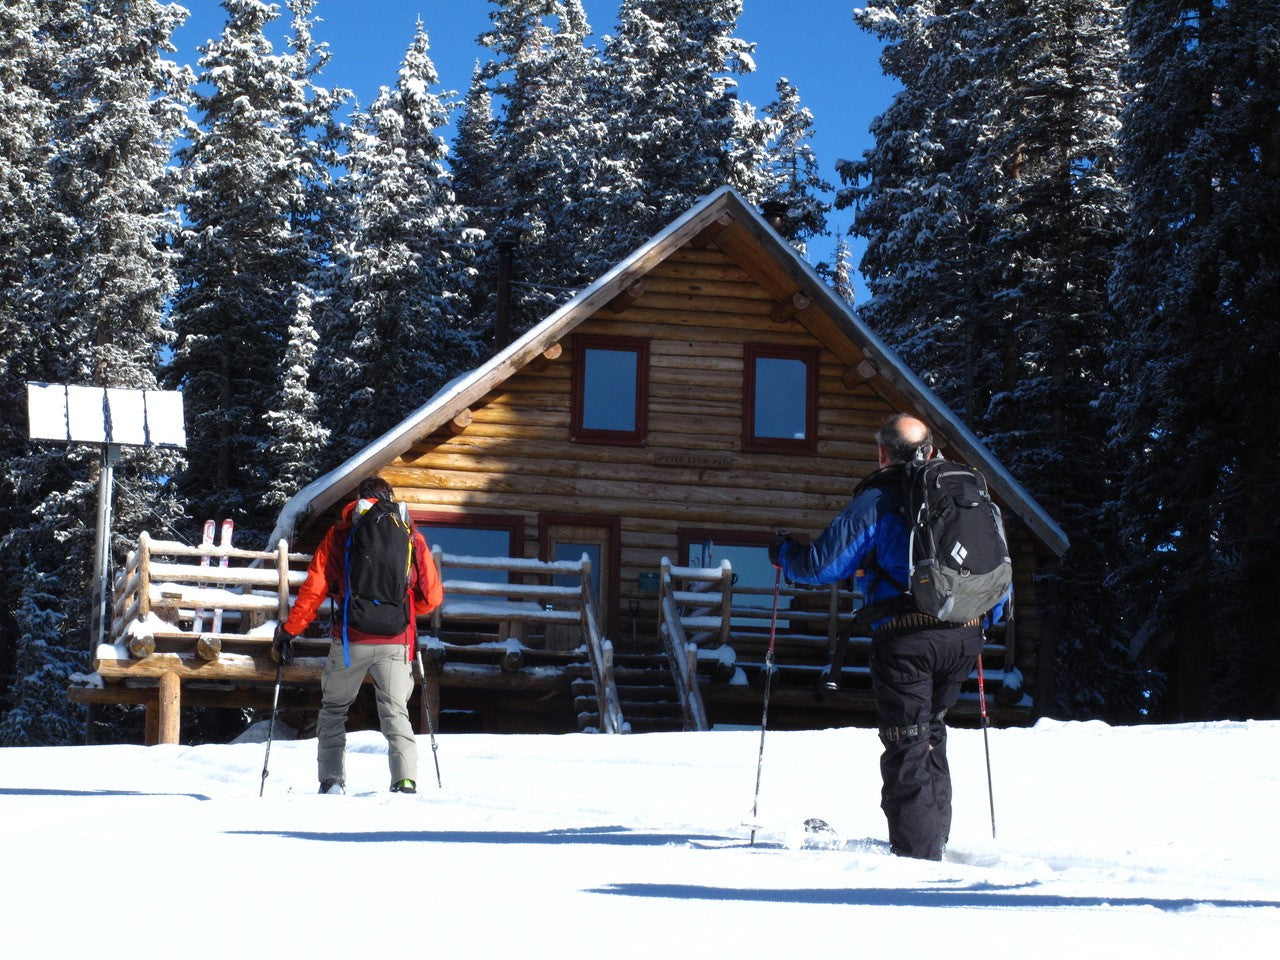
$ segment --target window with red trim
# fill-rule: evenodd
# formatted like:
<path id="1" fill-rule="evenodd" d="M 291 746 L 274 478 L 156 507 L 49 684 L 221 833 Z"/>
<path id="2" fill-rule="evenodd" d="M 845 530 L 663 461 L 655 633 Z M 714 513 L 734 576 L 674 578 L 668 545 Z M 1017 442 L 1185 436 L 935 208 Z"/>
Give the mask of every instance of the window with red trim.
<path id="1" fill-rule="evenodd" d="M 571 436 L 574 441 L 642 446 L 646 439 L 649 345 L 647 340 L 580 335 L 573 338 L 573 358 L 571 420 Z"/>
<path id="2" fill-rule="evenodd" d="M 818 350 L 746 343 L 744 350 L 743 450 L 751 452 L 811 452 L 816 450 Z"/>

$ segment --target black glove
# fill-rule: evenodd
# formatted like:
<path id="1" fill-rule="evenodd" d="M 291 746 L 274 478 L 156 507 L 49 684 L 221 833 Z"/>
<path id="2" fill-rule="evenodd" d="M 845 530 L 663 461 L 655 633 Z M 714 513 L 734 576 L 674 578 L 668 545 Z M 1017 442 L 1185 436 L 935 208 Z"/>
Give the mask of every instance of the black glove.
<path id="1" fill-rule="evenodd" d="M 793 540 L 788 532 L 784 531 L 780 531 L 775 537 L 769 545 L 768 552 L 769 560 L 773 566 L 781 569 L 781 552 L 784 544 Z"/>
<path id="2" fill-rule="evenodd" d="M 271 657 L 274 662 L 284 665 L 291 663 L 294 657 L 293 642 L 297 636 L 286 631 L 282 625 L 277 627 L 271 646 Z"/>

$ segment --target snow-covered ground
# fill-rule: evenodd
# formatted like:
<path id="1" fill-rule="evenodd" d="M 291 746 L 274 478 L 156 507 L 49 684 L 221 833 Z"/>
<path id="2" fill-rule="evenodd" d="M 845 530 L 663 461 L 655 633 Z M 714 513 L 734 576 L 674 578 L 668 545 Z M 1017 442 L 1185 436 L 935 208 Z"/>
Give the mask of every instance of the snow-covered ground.
<path id="1" fill-rule="evenodd" d="M 981 732 L 951 732 L 957 815 L 946 860 L 938 865 L 889 856 L 878 801 L 878 741 L 871 730 L 768 733 L 754 847 L 748 845 L 759 731 L 619 736 L 439 736 L 443 789 L 436 789 L 428 738 L 420 737 L 421 793 L 389 795 L 384 739 L 369 731 L 351 735 L 347 797 L 316 796 L 313 740 L 275 742 L 264 797 L 259 797 L 264 745 L 0 749 L 0 943 L 5 957 L 475 957 L 564 958 L 873 957 L 1250 958 L 1280 955 L 1280 722 L 1125 728 L 1043 722 L 1031 729 L 990 731 L 998 838 L 992 838 Z M 808 817 L 827 818 L 843 838 L 834 848 L 806 848 L 802 822 Z"/>

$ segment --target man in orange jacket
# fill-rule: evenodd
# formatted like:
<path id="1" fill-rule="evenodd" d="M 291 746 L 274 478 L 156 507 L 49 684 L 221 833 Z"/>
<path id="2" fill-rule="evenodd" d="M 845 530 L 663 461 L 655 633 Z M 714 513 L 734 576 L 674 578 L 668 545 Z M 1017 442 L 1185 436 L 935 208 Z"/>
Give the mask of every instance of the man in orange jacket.
<path id="1" fill-rule="evenodd" d="M 413 685 L 411 665 L 415 655 L 416 617 L 430 613 L 443 601 L 443 589 L 423 535 L 411 527 L 411 553 L 407 587 L 408 624 L 393 636 L 366 632 L 346 623 L 341 613 L 335 616 L 329 653 L 322 676 L 322 704 L 317 723 L 320 794 L 345 792 L 345 750 L 347 713 L 366 675 L 371 676 L 382 733 L 387 738 L 392 792 L 416 792 L 417 746 L 407 707 Z M 369 509 L 376 501 L 394 502 L 390 485 L 378 476 L 360 482 L 356 499 L 344 509 L 341 521 L 326 534 L 316 551 L 288 618 L 277 630 L 272 647 L 272 657 L 287 664 L 293 657 L 292 641 L 310 625 L 326 597 L 333 595 L 341 605 L 346 603 L 347 547 L 357 511 Z"/>

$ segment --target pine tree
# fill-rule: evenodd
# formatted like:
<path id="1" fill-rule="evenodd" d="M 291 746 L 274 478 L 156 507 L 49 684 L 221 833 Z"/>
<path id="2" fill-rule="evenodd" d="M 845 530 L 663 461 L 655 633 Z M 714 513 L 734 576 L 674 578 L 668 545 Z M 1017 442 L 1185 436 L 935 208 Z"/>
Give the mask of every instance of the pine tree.
<path id="1" fill-rule="evenodd" d="M 313 479 L 329 437 L 330 430 L 319 422 L 317 397 L 309 385 L 317 350 L 318 336 L 312 320 L 312 303 L 309 291 L 304 288 L 296 292 L 297 315 L 289 330 L 289 338 L 278 378 L 279 392 L 265 417 L 270 434 L 274 439 L 272 446 L 274 468 L 263 500 L 267 507 L 279 509 L 300 489 Z"/>
<path id="2" fill-rule="evenodd" d="M 1274 385 L 1280 334 L 1274 315 L 1280 296 L 1280 46 L 1275 5 L 1267 0 L 1228 0 L 1210 5 L 1174 0 L 1135 0 L 1126 23 L 1132 52 L 1133 100 L 1124 117 L 1124 174 L 1133 198 L 1133 211 L 1111 289 L 1126 337 L 1112 345 L 1113 377 L 1119 387 L 1113 457 L 1131 465 L 1117 498 L 1121 537 L 1131 546 L 1117 579 L 1155 664 L 1168 671 L 1168 699 L 1157 714 L 1168 719 L 1280 716 L 1274 616 L 1270 608 L 1271 558 L 1280 529 L 1273 504 L 1278 496 L 1274 451 L 1280 439 L 1280 400 Z"/>
<path id="3" fill-rule="evenodd" d="M 1065 529 L 1074 546 L 1060 569 L 1037 582 L 1037 597 L 1054 629 L 1045 633 L 1045 655 L 1057 657 L 1058 690 L 1042 690 L 1041 708 L 1073 716 L 1133 717 L 1138 705 L 1139 677 L 1127 655 L 1113 597 L 1102 586 L 1118 552 L 1116 537 L 1099 509 L 1118 477 L 1118 465 L 1103 453 L 1107 428 L 1097 402 L 1107 383 L 1102 347 L 1115 333 L 1105 290 L 1127 205 L 1115 175 L 1118 125 L 1124 89 L 1118 73 L 1125 55 L 1119 5 L 1111 0 L 995 0 L 951 6 L 915 4 L 905 10 L 887 5 L 858 13 L 859 21 L 891 42 L 883 61 L 905 87 L 875 126 L 877 147 L 844 171 L 864 179 L 847 197 L 862 202 L 854 227 L 869 240 L 863 266 L 874 295 L 862 313 L 970 424 Z"/>
<path id="4" fill-rule="evenodd" d="M 462 295 L 472 253 L 463 210 L 456 205 L 445 164 L 446 145 L 439 131 L 447 121 L 447 108 L 433 89 L 439 80 L 429 56 L 428 36 L 420 21 L 393 88 L 383 88 L 353 139 L 348 161 L 356 227 L 345 253 L 350 266 L 342 292 L 357 332 L 346 350 L 345 378 L 336 386 L 346 394 L 342 407 L 330 403 L 329 409 L 342 412 L 334 440 L 343 454 L 368 442 L 413 411 L 457 373 L 470 367 L 477 357 L 475 338 L 465 324 L 466 305 Z"/>
<path id="5" fill-rule="evenodd" d="M 305 232 L 297 228 L 298 213 L 307 209 L 307 197 L 298 173 L 298 111 L 307 98 L 295 55 L 275 55 L 263 31 L 277 15 L 278 7 L 255 0 L 222 0 L 228 17 L 221 36 L 202 48 L 196 100 L 200 129 L 178 156 L 192 186 L 187 203 L 179 269 L 180 288 L 171 314 L 178 338 L 168 382 L 183 389 L 188 426 L 188 468 L 179 479 L 194 519 L 235 517 L 243 541 L 268 532 L 274 519 L 263 503 L 271 438 L 264 417 L 278 391 L 276 380 L 287 347 L 289 328 L 299 313 L 294 295 L 312 271 Z"/>
<path id="6" fill-rule="evenodd" d="M 270 439 L 263 460 L 268 487 L 262 505 L 269 509 L 278 508 L 303 486 L 333 464 L 326 458 L 331 430 L 323 420 L 313 383 L 320 379 L 318 342 L 320 329 L 335 331 L 343 325 L 338 287 L 345 268 L 338 246 L 350 225 L 346 190 L 336 182 L 334 171 L 343 164 L 348 132 L 334 114 L 353 97 L 349 90 L 323 87 L 316 82 L 331 58 L 327 45 L 315 42 L 313 35 L 315 0 L 290 0 L 291 29 L 287 42 L 292 58 L 291 73 L 295 82 L 280 103 L 294 151 L 301 188 L 301 207 L 291 212 L 291 227 L 307 257 L 291 297 L 294 316 L 289 325 L 284 353 L 275 378 L 276 398 L 268 402 L 264 417 Z"/>
<path id="7" fill-rule="evenodd" d="M 734 76 L 754 71 L 753 46 L 735 36 L 742 0 L 623 0 L 616 34 L 605 39 L 609 108 L 607 194 L 611 199 L 610 221 L 617 225 L 609 260 L 630 251 L 701 197 L 725 183 L 734 186 L 750 202 L 759 203 L 769 190 L 764 164 L 772 124 L 756 116 L 753 107 L 737 98 Z"/>
<path id="8" fill-rule="evenodd" d="M 838 161 L 837 169 L 846 186 L 836 197 L 839 208 L 857 204 L 853 232 L 868 239 L 860 269 L 872 294 L 859 313 L 961 417 L 971 422 L 985 412 L 987 394 L 973 379 L 997 369 L 976 357 L 983 335 L 977 314 L 983 301 L 975 273 L 988 232 L 976 215 L 988 178 L 968 167 L 979 139 L 980 109 L 974 104 L 981 73 L 973 63 L 985 54 L 985 40 L 973 32 L 983 19 L 971 16 L 968 2 L 942 8 L 930 0 L 904 4 L 876 1 L 853 15 L 860 26 L 883 41 L 882 70 L 903 86 L 886 111 L 871 123 L 875 144 L 859 161 Z"/>
<path id="9" fill-rule="evenodd" d="M 833 278 L 833 285 L 838 295 L 852 308 L 856 303 L 856 292 L 852 276 L 852 269 L 851 264 L 852 256 L 847 239 L 842 236 L 837 239 L 835 251 L 835 264 Z"/>
<path id="10" fill-rule="evenodd" d="M 494 133 L 494 171 L 487 201 L 489 244 L 480 277 L 497 274 L 497 242 L 515 243 L 516 288 L 511 291 L 510 333 L 520 333 L 599 273 L 597 234 L 596 175 L 603 144 L 603 126 L 596 118 L 588 94 L 591 79 L 598 69 L 596 52 L 589 46 L 590 28 L 579 0 L 494 0 L 497 7 L 490 15 L 493 27 L 479 38 L 495 55 L 482 70 L 500 110 Z"/>
<path id="11" fill-rule="evenodd" d="M 473 325 L 481 328 L 493 314 L 496 293 L 489 268 L 496 263 L 496 251 L 493 246 L 493 234 L 500 217 L 497 195 L 493 187 L 494 172 L 499 169 L 496 123 L 493 112 L 492 98 L 481 68 L 477 62 L 458 120 L 450 165 L 456 201 L 463 210 L 475 237 L 478 268 L 468 291 L 468 315 Z"/>
<path id="12" fill-rule="evenodd" d="M 457 202 L 468 212 L 469 225 L 488 234 L 493 233 L 494 221 L 491 181 L 497 166 L 496 125 L 493 113 L 492 97 L 478 62 L 473 71 L 468 92 L 463 101 L 450 165 Z"/>
<path id="13" fill-rule="evenodd" d="M 56 246 L 48 250 L 38 272 L 39 313 L 29 316 L 37 332 L 26 370 L 45 379 L 75 384 L 154 389 L 160 350 L 169 342 L 163 315 L 174 280 L 164 242 L 176 223 L 174 182 L 167 165 L 173 144 L 184 129 L 187 74 L 162 56 L 185 11 L 145 0 L 99 0 L 82 8 L 51 3 L 43 8 L 42 39 L 57 55 L 45 64 L 43 96 L 53 104 L 47 114 L 52 151 L 48 168 L 48 201 L 58 223 Z M 80 722 L 64 693 L 69 677 L 85 663 L 89 598 L 96 586 L 92 574 L 94 500 L 99 482 L 97 452 L 75 446 L 57 451 L 45 444 L 7 462 L 7 485 L 30 518 L 4 535 L 3 554 L 25 559 L 19 576 L 17 669 L 0 735 L 3 744 L 67 742 Z M 165 479 L 181 462 L 172 451 L 124 449 L 117 469 L 113 497 L 118 529 L 136 529 L 148 521 L 164 526 L 179 512 L 172 498 L 162 494 Z"/>
<path id="14" fill-rule="evenodd" d="M 797 87 L 785 78 L 780 78 L 776 83 L 777 99 L 763 108 L 763 112 L 775 125 L 777 131 L 770 147 L 766 167 L 769 178 L 768 196 L 770 200 L 786 205 L 783 215 L 783 232 L 802 253 L 806 252 L 810 240 L 828 234 L 827 217 L 831 204 L 821 199 L 821 194 L 830 193 L 834 187 L 821 176 L 817 159 L 812 149 L 813 119 L 811 112 L 802 105 Z"/>

